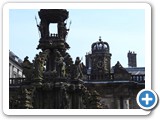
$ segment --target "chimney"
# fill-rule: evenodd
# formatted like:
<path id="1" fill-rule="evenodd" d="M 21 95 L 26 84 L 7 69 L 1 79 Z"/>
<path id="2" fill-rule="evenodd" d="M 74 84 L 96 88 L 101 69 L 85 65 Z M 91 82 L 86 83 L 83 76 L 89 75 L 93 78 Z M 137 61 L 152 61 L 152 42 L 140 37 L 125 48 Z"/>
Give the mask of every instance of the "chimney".
<path id="1" fill-rule="evenodd" d="M 133 50 L 133 52 L 129 51 L 127 56 L 128 58 L 128 67 L 137 67 L 136 54 Z"/>

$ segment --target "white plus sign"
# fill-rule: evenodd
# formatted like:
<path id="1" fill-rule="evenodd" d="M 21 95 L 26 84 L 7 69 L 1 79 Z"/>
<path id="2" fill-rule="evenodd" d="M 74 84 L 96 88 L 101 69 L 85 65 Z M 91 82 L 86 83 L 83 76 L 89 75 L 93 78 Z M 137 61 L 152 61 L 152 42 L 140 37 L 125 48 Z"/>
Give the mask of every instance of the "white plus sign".
<path id="1" fill-rule="evenodd" d="M 150 100 L 151 102 L 153 99 L 154 98 L 149 98 L 149 93 L 148 95 L 147 93 L 145 98 L 141 98 L 143 99 L 141 100 L 146 102 L 146 105 L 148 105 Z"/>

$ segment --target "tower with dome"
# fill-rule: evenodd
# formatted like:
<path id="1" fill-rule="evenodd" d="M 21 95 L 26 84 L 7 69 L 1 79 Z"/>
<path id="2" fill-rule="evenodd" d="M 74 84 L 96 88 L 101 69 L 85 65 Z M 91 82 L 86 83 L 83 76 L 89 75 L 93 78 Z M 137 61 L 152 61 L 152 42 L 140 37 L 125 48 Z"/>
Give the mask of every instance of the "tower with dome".
<path id="1" fill-rule="evenodd" d="M 111 56 L 109 44 L 106 42 L 102 41 L 101 37 L 99 37 L 99 41 L 95 42 L 91 45 L 91 50 L 92 52 L 87 54 L 86 57 L 86 64 L 87 72 L 91 74 L 90 79 L 95 80 L 101 80 L 110 79 L 111 75 L 110 77 L 111 69 Z"/>

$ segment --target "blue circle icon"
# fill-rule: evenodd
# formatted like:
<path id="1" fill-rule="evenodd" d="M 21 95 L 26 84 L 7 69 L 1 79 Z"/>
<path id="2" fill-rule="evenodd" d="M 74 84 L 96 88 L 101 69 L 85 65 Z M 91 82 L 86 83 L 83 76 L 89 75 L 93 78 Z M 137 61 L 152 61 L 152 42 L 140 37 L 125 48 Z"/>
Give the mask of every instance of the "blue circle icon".
<path id="1" fill-rule="evenodd" d="M 140 91 L 137 96 L 137 102 L 140 107 L 145 110 L 149 110 L 153 108 L 154 108 L 157 103 L 158 99 L 157 101 L 157 94 L 152 90 L 148 90 L 144 89 Z"/>

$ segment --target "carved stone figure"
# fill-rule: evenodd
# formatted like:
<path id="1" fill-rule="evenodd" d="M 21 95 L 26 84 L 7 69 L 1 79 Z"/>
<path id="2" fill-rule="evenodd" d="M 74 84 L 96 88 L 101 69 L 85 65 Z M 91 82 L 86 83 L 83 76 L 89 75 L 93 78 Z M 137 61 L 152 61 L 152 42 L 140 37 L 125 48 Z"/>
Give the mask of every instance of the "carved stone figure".
<path id="1" fill-rule="evenodd" d="M 77 57 L 75 61 L 75 79 L 81 79 L 83 76 L 82 70 L 82 66 L 81 61 L 79 57 Z"/>
<path id="2" fill-rule="evenodd" d="M 34 75 L 34 79 L 42 80 L 43 78 L 44 62 L 44 58 L 42 56 L 38 55 L 36 55 L 34 64 L 35 70 Z"/>
<path id="3" fill-rule="evenodd" d="M 48 59 L 50 51 L 51 50 L 47 49 L 42 52 L 39 52 L 39 57 L 43 59 L 43 63 L 45 64 L 45 61 Z"/>
<path id="4" fill-rule="evenodd" d="M 21 106 L 21 108 L 26 109 L 32 109 L 33 108 L 32 103 L 32 96 L 33 98 L 32 93 L 32 89 L 30 88 L 23 87 L 25 88 L 22 88 L 21 98 L 21 102 L 24 104 Z"/>
<path id="5" fill-rule="evenodd" d="M 64 58 L 58 50 L 56 50 L 56 70 L 59 78 L 60 77 L 65 77 L 65 67 Z"/>
<path id="6" fill-rule="evenodd" d="M 90 107 L 93 109 L 102 109 L 102 107 L 99 96 L 100 96 L 98 92 L 95 90 L 94 90 L 91 95 L 90 102 Z"/>
<path id="7" fill-rule="evenodd" d="M 58 25 L 58 32 L 59 38 L 61 38 L 65 40 L 68 33 L 69 29 L 66 28 L 66 23 L 62 22 L 59 22 Z"/>
<path id="8" fill-rule="evenodd" d="M 69 31 L 70 30 L 66 28 L 66 23 L 64 23 L 63 32 L 64 40 L 65 40 L 67 35 Z"/>
<path id="9" fill-rule="evenodd" d="M 24 59 L 24 60 L 22 64 L 23 70 L 23 74 L 24 74 L 27 81 L 30 81 L 32 79 L 33 73 L 33 64 L 27 59 L 30 57 L 26 56 Z"/>
<path id="10" fill-rule="evenodd" d="M 65 74 L 66 72 L 65 76 L 69 78 L 71 77 L 72 71 L 73 62 L 71 56 L 67 53 L 66 52 L 64 59 L 64 61 L 66 65 L 65 66 L 65 72 L 66 70 Z"/>
<path id="11" fill-rule="evenodd" d="M 49 36 L 49 24 L 46 22 L 41 22 L 39 26 L 38 24 L 37 27 L 38 27 L 41 34 L 41 38 L 45 38 Z"/>

